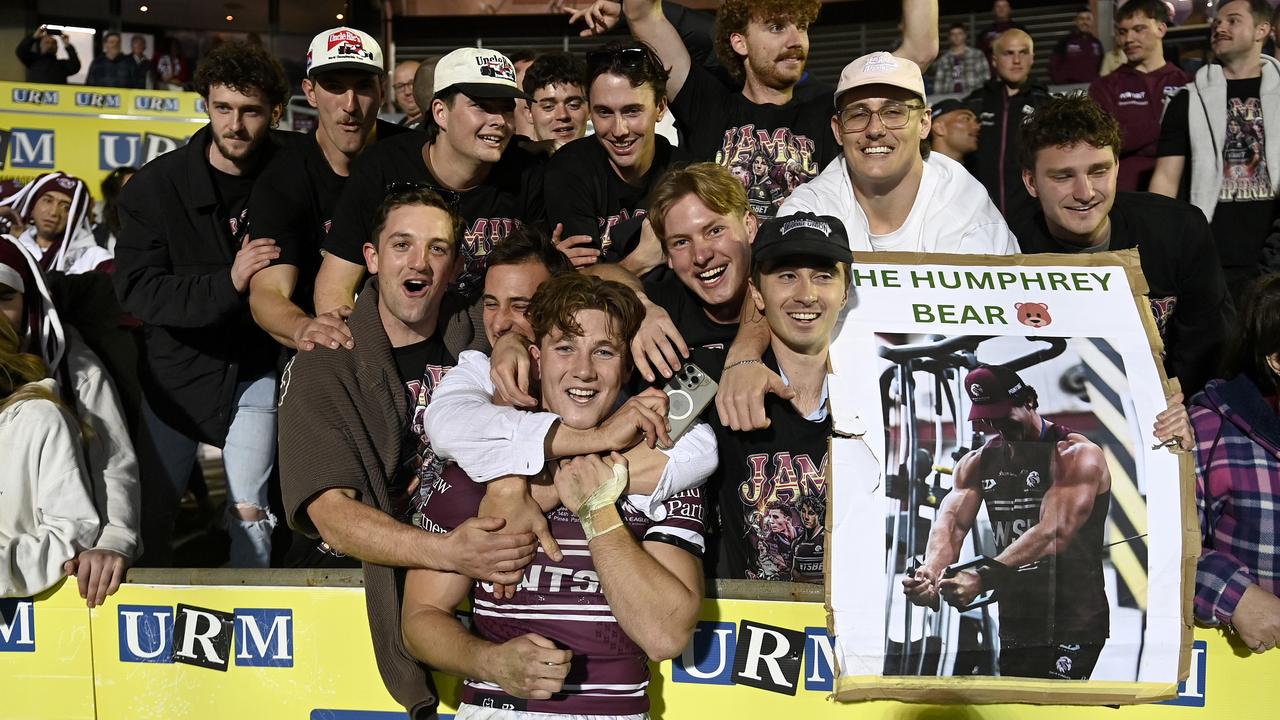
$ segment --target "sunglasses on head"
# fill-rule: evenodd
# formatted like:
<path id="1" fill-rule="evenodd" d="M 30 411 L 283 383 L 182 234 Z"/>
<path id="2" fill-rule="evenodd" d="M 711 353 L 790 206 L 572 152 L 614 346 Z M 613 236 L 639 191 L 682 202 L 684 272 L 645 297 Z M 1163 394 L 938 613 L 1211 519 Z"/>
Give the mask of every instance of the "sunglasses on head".
<path id="1" fill-rule="evenodd" d="M 633 46 L 616 48 L 602 48 L 589 51 L 585 55 L 588 65 L 592 68 L 608 65 L 612 65 L 615 61 L 623 70 L 650 69 L 653 61 L 647 48 Z"/>
<path id="2" fill-rule="evenodd" d="M 461 194 L 448 188 L 422 181 L 395 181 L 387 184 L 384 191 L 387 196 L 398 193 L 409 192 L 420 190 L 429 190 L 439 195 L 450 208 L 456 208 L 461 200 Z"/>

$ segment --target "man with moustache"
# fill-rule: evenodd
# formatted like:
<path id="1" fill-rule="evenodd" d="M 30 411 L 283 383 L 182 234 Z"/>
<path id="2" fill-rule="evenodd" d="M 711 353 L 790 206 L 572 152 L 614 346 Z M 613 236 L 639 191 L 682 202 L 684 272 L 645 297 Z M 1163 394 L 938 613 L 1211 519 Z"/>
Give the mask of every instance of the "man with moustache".
<path id="1" fill-rule="evenodd" d="M 931 127 L 922 77 L 917 64 L 882 51 L 858 58 L 845 67 L 835 94 L 836 113 L 830 128 L 844 151 L 817 178 L 794 191 L 779 211 L 780 217 L 801 211 L 840 217 L 853 250 L 995 254 L 1016 253 L 1016 240 L 980 185 L 964 168 L 949 158 L 921 147 Z"/>
<path id="2" fill-rule="evenodd" d="M 1270 31 L 1271 8 L 1265 0 L 1229 0 L 1218 5 L 1212 24 L 1212 48 L 1219 63 L 1207 65 L 1196 72 L 1194 82 L 1170 101 L 1164 117 L 1150 192 L 1187 199 L 1209 219 L 1227 282 L 1238 306 L 1260 270 L 1264 244 L 1276 215 L 1275 200 L 1280 177 L 1280 62 L 1261 52 Z"/>
<path id="3" fill-rule="evenodd" d="M 956 464 L 953 489 L 943 500 L 929 536 L 924 563 L 903 580 L 903 592 L 913 604 L 938 608 L 940 599 L 960 609 L 987 590 L 999 592 L 1000 676 L 1088 680 L 1109 635 L 1109 607 L 1104 588 L 1103 567 L 1104 535 L 1111 494 L 1110 472 L 1101 448 L 1082 434 L 1040 417 L 1036 392 L 1008 367 L 983 365 L 968 372 L 964 385 L 973 403 L 968 419 L 993 434 L 981 448 L 971 451 Z M 959 559 L 961 547 L 984 503 L 994 532 L 997 566 L 969 569 L 944 578 L 945 569 Z"/>
<path id="4" fill-rule="evenodd" d="M 670 70 L 667 86 L 673 112 L 686 134 L 690 153 L 695 160 L 712 160 L 736 170 L 748 185 L 749 196 L 769 200 L 756 211 L 764 217 L 772 217 L 785 199 L 798 185 L 813 179 L 839 152 L 828 130 L 832 109 L 824 93 L 818 92 L 804 98 L 795 97 L 796 86 L 803 77 L 809 46 L 808 29 L 819 13 L 818 0 L 728 0 L 718 9 L 714 37 L 716 53 L 732 76 L 744 84 L 740 93 L 729 89 L 702 66 L 693 63 L 679 33 L 663 13 L 661 0 L 627 0 L 622 7 L 634 36 L 652 46 Z M 933 0 L 903 0 L 904 42 L 895 53 L 926 68 L 937 54 L 937 3 Z M 781 186 L 778 193 L 755 188 L 766 180 L 751 173 L 751 164 L 758 153 L 765 153 L 770 171 L 766 181 Z"/>
<path id="5" fill-rule="evenodd" d="M 427 110 L 424 134 L 408 133 L 375 144 L 356 161 L 333 216 L 333 225 L 322 246 L 326 253 L 316 280 L 315 311 L 320 314 L 350 306 L 365 269 L 359 250 L 370 233 L 369 220 L 387 189 L 402 183 L 430 185 L 455 203 L 464 221 L 464 236 L 459 250 L 464 263 L 455 288 L 470 300 L 478 296 L 487 254 L 519 223 L 543 224 L 542 185 L 535 158 L 517 147 L 510 147 L 515 100 L 528 98 L 517 86 L 512 63 L 499 52 L 475 48 L 460 48 L 443 57 L 436 66 L 434 100 Z"/>
<path id="6" fill-rule="evenodd" d="M 144 394 L 143 421 L 151 444 L 139 443 L 139 457 L 160 469 L 143 473 L 143 562 L 164 565 L 170 561 L 173 523 L 201 442 L 222 447 L 227 480 L 232 567 L 267 567 L 275 518 L 268 511 L 268 480 L 275 462 L 275 360 L 279 348 L 251 320 L 247 296 L 251 278 L 280 254 L 271 239 L 253 239 L 247 211 L 252 184 L 288 136 L 273 129 L 289 93 L 281 65 L 260 47 L 229 41 L 203 57 L 195 82 L 211 120 L 183 146 L 148 163 L 132 178 L 119 197 L 121 232 L 116 248 L 115 288 L 124 308 L 142 323 L 141 376 Z"/>
<path id="7" fill-rule="evenodd" d="M 1124 129 L 1117 188 L 1126 192 L 1147 190 L 1155 166 L 1162 118 L 1167 104 L 1193 78 L 1174 63 L 1166 62 L 1162 42 L 1170 20 L 1168 7 L 1163 0 L 1131 0 L 1115 11 L 1115 32 L 1118 44 L 1124 53 L 1127 62 L 1111 73 L 1091 82 L 1088 94 L 1107 112 L 1117 118 Z"/>
<path id="8" fill-rule="evenodd" d="M 409 522 L 415 488 L 437 483 L 444 468 L 422 426 L 436 385 L 452 365 L 461 345 L 449 342 L 442 329 L 448 285 L 459 269 L 460 219 L 450 203 L 429 188 L 391 190 L 374 210 L 372 235 L 362 248 L 372 278 L 363 287 L 350 321 L 354 349 L 320 347 L 295 356 L 284 376 L 280 396 L 280 445 L 283 494 L 290 526 L 363 561 L 367 610 L 378 666 L 389 692 L 414 718 L 433 710 L 437 701 L 428 671 L 408 658 L 399 624 L 404 568 L 428 568 L 491 582 L 516 582 L 535 551 L 532 533 L 498 534 L 504 523 L 498 518 L 468 518 L 447 534 L 426 533 Z"/>
<path id="9" fill-rule="evenodd" d="M 933 105 L 930 112 L 932 117 L 929 138 L 930 150 L 963 164 L 967 155 L 976 151 L 978 146 L 978 135 L 980 127 L 975 113 L 961 101 L 953 99 L 946 99 Z"/>
<path id="10" fill-rule="evenodd" d="M 549 224 L 564 224 L 562 247 L 579 266 L 600 262 L 619 263 L 635 276 L 642 276 L 662 261 L 659 253 L 639 249 L 649 194 L 669 166 L 685 157 L 654 129 L 666 111 L 666 72 L 656 54 L 641 41 L 612 42 L 587 54 L 587 94 L 594 135 L 568 144 L 547 163 L 546 187 L 556 189 L 545 197 Z"/>
<path id="11" fill-rule="evenodd" d="M 406 131 L 403 127 L 377 120 L 377 110 L 382 105 L 383 57 L 379 44 L 366 33 L 347 27 L 337 27 L 315 35 L 307 53 L 307 76 L 301 84 L 308 103 L 317 110 L 318 127 L 306 140 L 291 144 L 272 159 L 259 178 L 249 206 L 255 237 L 273 239 L 281 254 L 251 279 L 249 302 L 255 321 L 284 347 L 307 352 L 318 344 L 333 348 L 352 343 L 343 311 L 311 316 L 315 278 L 321 264 L 321 247 L 331 224 L 336 205 L 356 157 L 377 140 L 384 140 Z"/>
<path id="12" fill-rule="evenodd" d="M 993 202 L 1007 221 L 1013 222 L 1019 214 L 1034 211 L 1034 204 L 1021 183 L 1018 156 L 1018 141 L 1021 124 L 1050 98 L 1046 87 L 1029 81 L 1034 55 L 1032 37 L 1022 30 L 1010 29 L 997 37 L 991 49 L 995 78 L 965 98 L 965 102 L 974 108 L 980 122 L 979 151 L 970 155 L 968 166 L 973 175 L 985 186 Z"/>

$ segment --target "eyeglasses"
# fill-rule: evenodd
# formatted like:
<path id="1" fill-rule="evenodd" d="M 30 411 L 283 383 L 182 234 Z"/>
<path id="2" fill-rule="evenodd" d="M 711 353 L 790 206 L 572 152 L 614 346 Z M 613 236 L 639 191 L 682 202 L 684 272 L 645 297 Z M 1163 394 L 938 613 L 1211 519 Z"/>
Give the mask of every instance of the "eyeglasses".
<path id="1" fill-rule="evenodd" d="M 406 82 L 393 83 L 392 87 L 394 92 L 399 93 L 411 89 L 413 84 L 411 80 Z"/>
<path id="2" fill-rule="evenodd" d="M 594 69 L 604 65 L 611 65 L 616 61 L 620 68 L 624 70 L 635 70 L 639 69 L 648 70 L 653 67 L 653 60 L 649 51 L 646 47 L 628 46 L 615 48 L 601 48 L 587 52 L 585 57 L 589 67 Z"/>
<path id="3" fill-rule="evenodd" d="M 428 190 L 438 194 L 451 209 L 456 209 L 460 202 L 461 194 L 451 189 L 421 181 L 394 181 L 387 184 L 385 188 L 386 196 L 399 193 L 411 192 L 421 190 Z"/>
<path id="4" fill-rule="evenodd" d="M 877 110 L 872 110 L 862 105 L 856 105 L 845 108 L 838 116 L 842 132 L 846 134 L 861 132 L 869 127 L 872 116 L 878 116 L 880 121 L 885 128 L 897 130 L 903 128 L 908 124 L 912 111 L 923 109 L 923 105 L 915 105 L 894 102 L 884 104 Z"/>

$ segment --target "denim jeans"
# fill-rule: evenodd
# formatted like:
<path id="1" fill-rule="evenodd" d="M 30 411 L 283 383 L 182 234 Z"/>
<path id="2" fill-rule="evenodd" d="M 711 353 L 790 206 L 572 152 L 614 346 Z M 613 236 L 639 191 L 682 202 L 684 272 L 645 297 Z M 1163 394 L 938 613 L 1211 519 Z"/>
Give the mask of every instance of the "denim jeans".
<path id="1" fill-rule="evenodd" d="M 278 521 L 269 511 L 268 480 L 274 467 L 277 441 L 276 376 L 270 374 L 258 379 L 239 383 L 234 396 L 230 425 L 222 454 L 227 490 L 227 526 L 231 540 L 230 567 L 269 567 L 272 531 Z M 169 565 L 172 558 L 172 534 L 179 504 L 185 493 L 196 458 L 198 442 L 171 427 L 156 415 L 143 398 L 143 423 L 149 438 L 157 478 L 151 489 L 144 489 L 144 527 L 151 530 L 144 539 L 149 565 Z M 260 510 L 263 519 L 242 520 L 237 509 Z"/>

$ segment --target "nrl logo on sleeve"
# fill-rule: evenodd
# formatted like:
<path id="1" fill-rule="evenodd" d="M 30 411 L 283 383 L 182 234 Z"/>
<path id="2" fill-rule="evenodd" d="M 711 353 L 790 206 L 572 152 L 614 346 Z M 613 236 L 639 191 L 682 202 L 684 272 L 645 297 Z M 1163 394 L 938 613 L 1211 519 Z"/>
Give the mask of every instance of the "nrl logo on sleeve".
<path id="1" fill-rule="evenodd" d="M 75 104 L 79 107 L 88 107 L 108 109 L 120 109 L 120 95 L 112 93 L 112 94 L 92 92 L 75 92 Z"/>
<path id="2" fill-rule="evenodd" d="M 477 65 L 479 66 L 481 75 L 515 82 L 516 78 L 514 68 L 510 61 L 506 57 L 480 56 L 475 58 Z"/>
<path id="3" fill-rule="evenodd" d="M 16 103 L 38 105 L 55 105 L 59 103 L 60 99 L 60 91 L 35 90 L 28 88 L 13 88 L 12 95 L 12 100 Z"/>

